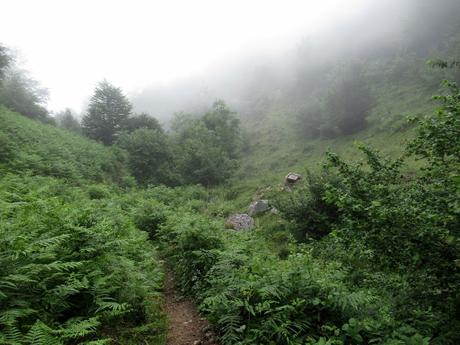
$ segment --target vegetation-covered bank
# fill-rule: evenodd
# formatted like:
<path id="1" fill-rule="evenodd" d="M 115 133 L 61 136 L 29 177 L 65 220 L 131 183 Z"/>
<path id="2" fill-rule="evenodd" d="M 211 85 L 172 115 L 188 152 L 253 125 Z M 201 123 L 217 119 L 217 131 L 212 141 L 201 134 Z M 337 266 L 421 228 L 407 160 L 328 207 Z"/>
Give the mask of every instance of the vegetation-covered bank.
<path id="1" fill-rule="evenodd" d="M 163 337 L 164 320 L 160 308 L 160 292 L 163 274 L 161 265 L 156 258 L 155 249 L 149 242 L 146 235 L 135 227 L 131 214 L 133 199 L 125 198 L 101 186 L 72 187 L 61 180 L 49 177 L 34 177 L 23 175 L 4 174 L 0 178 L 1 221 L 0 232 L 0 271 L 1 293 L 0 344 L 99 344 L 108 343 L 107 339 L 113 338 L 120 344 L 138 344 L 139 337 L 157 341 Z"/>
<path id="2" fill-rule="evenodd" d="M 1 108 L 0 152 L 0 344 L 139 344 L 140 339 L 147 344 L 162 344 L 164 338 L 165 320 L 160 306 L 163 271 L 154 246 L 148 240 L 148 236 L 137 228 L 133 216 L 140 201 L 135 190 L 127 190 L 126 186 L 135 184 L 115 151 L 62 130 L 27 119 Z"/>
<path id="3" fill-rule="evenodd" d="M 224 229 L 223 223 L 195 213 L 213 214 L 214 210 L 205 207 L 208 195 L 197 195 L 192 203 L 189 194 L 180 204 L 185 207 L 182 212 L 176 206 L 173 213 L 168 205 L 158 205 L 160 211 L 153 236 L 161 241 L 161 248 L 175 269 L 181 288 L 198 300 L 201 309 L 215 326 L 223 344 L 372 344 L 455 344 L 459 343 L 460 325 L 457 315 L 459 303 L 458 287 L 460 283 L 458 230 L 460 226 L 459 202 L 460 150 L 460 92 L 455 84 L 448 83 L 447 95 L 439 97 L 443 105 L 437 113 L 420 122 L 414 139 L 406 149 L 405 155 L 423 160 L 422 167 L 413 174 L 404 173 L 401 167 L 405 159 L 387 160 L 368 147 L 360 146 L 366 160 L 351 165 L 333 154 L 329 154 L 323 172 L 310 175 L 303 187 L 298 187 L 292 192 L 267 192 L 264 197 L 270 197 L 281 212 L 281 219 L 276 214 L 261 217 L 258 229 L 246 234 Z"/>
<path id="4" fill-rule="evenodd" d="M 129 177 L 128 170 L 124 163 L 124 155 L 119 151 L 105 147 L 97 143 L 83 138 L 79 135 L 31 120 L 0 106 L 0 167 L 2 173 L 9 172 L 16 174 L 26 174 L 57 177 L 64 180 L 70 184 L 75 185 L 86 182 L 103 183 L 133 184 L 133 179 Z"/>

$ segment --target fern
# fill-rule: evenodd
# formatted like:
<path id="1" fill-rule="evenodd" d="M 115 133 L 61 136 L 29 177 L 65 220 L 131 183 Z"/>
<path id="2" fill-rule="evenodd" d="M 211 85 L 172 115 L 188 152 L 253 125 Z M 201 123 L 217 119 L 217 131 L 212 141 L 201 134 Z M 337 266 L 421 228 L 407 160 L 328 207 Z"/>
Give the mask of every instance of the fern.
<path id="1" fill-rule="evenodd" d="M 84 320 L 74 320 L 76 321 L 71 320 L 66 323 L 64 327 L 56 331 L 60 335 L 62 339 L 75 339 L 82 338 L 95 333 L 100 325 L 100 320 L 96 317 Z"/>
<path id="2" fill-rule="evenodd" d="M 112 340 L 110 339 L 100 339 L 98 340 L 93 340 L 81 343 L 79 344 L 82 345 L 107 345 L 112 343 Z"/>
<path id="3" fill-rule="evenodd" d="M 57 333 L 47 326 L 42 322 L 38 320 L 31 328 L 25 337 L 25 343 L 29 345 L 63 345 L 64 343 L 60 341 L 58 336 L 56 336 Z"/>
<path id="4" fill-rule="evenodd" d="M 123 318 L 133 311 L 136 322 L 159 316 L 146 315 L 145 301 L 160 289 L 162 276 L 160 266 L 152 257 L 155 248 L 146 241 L 146 235 L 134 227 L 129 213 L 117 205 L 123 203 L 116 195 L 106 195 L 115 198 L 110 202 L 87 199 L 84 188 L 70 187 L 57 180 L 34 177 L 22 177 L 9 176 L 0 178 L 0 199 L 7 207 L 0 209 L 0 342 L 6 344 L 30 345 L 35 344 L 59 344 L 72 345 L 81 343 L 96 344 L 106 344 L 110 341 L 100 336 L 101 328 L 117 327 L 123 322 L 125 328 L 132 325 Z"/>
<path id="5" fill-rule="evenodd" d="M 15 345 L 21 345 L 22 343 L 23 335 L 21 331 L 19 329 L 17 323 L 9 323 L 0 328 L 1 330 L 1 334 L 3 335 L 4 339 L 4 344 Z"/>

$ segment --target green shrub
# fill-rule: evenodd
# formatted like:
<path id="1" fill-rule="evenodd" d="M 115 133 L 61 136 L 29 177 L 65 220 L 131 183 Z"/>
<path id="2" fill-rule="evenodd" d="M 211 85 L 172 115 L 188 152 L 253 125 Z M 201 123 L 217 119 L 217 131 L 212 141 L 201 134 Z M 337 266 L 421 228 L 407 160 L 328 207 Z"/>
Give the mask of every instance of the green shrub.
<path id="1" fill-rule="evenodd" d="M 148 184 L 174 184 L 176 178 L 172 163 L 172 154 L 167 141 L 167 137 L 161 130 L 157 130 L 141 128 L 129 133 L 124 133 L 116 140 L 116 145 L 124 149 L 128 152 L 128 165 L 132 174 L 136 179 L 139 184 L 147 185 Z"/>
<path id="2" fill-rule="evenodd" d="M 279 193 L 274 200 L 275 207 L 280 211 L 283 217 L 296 223 L 292 230 L 295 236 L 298 240 L 303 241 L 307 239 L 307 237 L 320 238 L 327 235 L 331 230 L 331 226 L 338 217 L 338 208 L 332 203 L 328 202 L 325 198 L 327 187 L 340 183 L 333 175 L 326 173 L 319 175 L 315 175 L 307 171 L 305 182 L 300 186 L 296 186 L 292 192 Z"/>
<path id="3" fill-rule="evenodd" d="M 177 280 L 182 289 L 189 294 L 193 294 L 203 290 L 206 283 L 204 279 L 218 257 L 219 249 L 222 248 L 222 241 L 219 235 L 222 230 L 216 222 L 212 222 L 202 216 L 185 213 L 179 213 L 169 218 L 165 224 L 160 228 L 160 237 L 163 242 L 165 254 L 174 265 Z"/>
<path id="4" fill-rule="evenodd" d="M 418 338 L 427 341 L 413 327 L 407 327 L 392 315 L 392 304 L 372 289 L 352 287 L 348 285 L 350 272 L 338 263 L 324 261 L 313 256 L 310 251 L 301 251 L 282 260 L 278 259 L 257 232 L 241 233 L 223 230 L 221 225 L 200 216 L 184 213 L 172 215 L 160 229 L 163 252 L 176 273 L 177 281 L 184 291 L 197 299 L 200 309 L 214 326 L 222 344 L 321 344 L 323 340 L 333 344 L 373 343 L 408 344 Z M 405 342 L 399 339 L 410 339 Z"/>
<path id="5" fill-rule="evenodd" d="M 149 200 L 148 202 L 144 202 L 141 206 L 136 209 L 133 219 L 135 224 L 139 229 L 148 233 L 151 240 L 155 239 L 159 228 L 162 225 L 166 222 L 167 212 L 166 214 L 165 206 L 153 200 Z"/>
<path id="6" fill-rule="evenodd" d="M 358 146 L 364 156 L 364 160 L 351 164 L 329 152 L 323 173 L 313 183 L 309 181 L 308 188 L 301 189 L 289 195 L 279 206 L 284 217 L 306 233 L 317 233 L 318 225 L 330 234 L 315 246 L 317 255 L 339 260 L 355 270 L 349 282 L 361 287 L 370 286 L 377 288 L 394 303 L 394 317 L 399 320 L 406 320 L 407 324 L 418 329 L 433 344 L 456 344 L 460 342 L 460 323 L 457 317 L 460 298 L 458 291 L 460 284 L 460 245 L 458 229 L 460 229 L 460 190 L 459 186 L 460 166 L 459 150 L 460 146 L 460 91 L 454 83 L 447 83 L 449 94 L 438 97 L 442 102 L 442 108 L 436 114 L 420 121 L 416 136 L 406 152 L 424 160 L 425 166 L 413 176 L 405 176 L 402 168 L 404 157 L 393 161 L 381 157 L 379 153 L 363 145 Z M 323 180 L 323 176 L 329 176 L 328 180 Z"/>
<path id="7" fill-rule="evenodd" d="M 109 196 L 111 194 L 110 193 L 107 189 L 107 188 L 101 185 L 91 185 L 87 190 L 88 195 L 90 200 L 97 200 L 105 198 Z"/>

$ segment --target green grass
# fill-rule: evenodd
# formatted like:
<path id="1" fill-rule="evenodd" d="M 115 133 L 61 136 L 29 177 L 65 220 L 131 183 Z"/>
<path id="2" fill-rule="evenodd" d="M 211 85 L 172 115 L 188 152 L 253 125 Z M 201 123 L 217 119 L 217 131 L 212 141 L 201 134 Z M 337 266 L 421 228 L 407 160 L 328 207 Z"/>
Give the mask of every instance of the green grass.
<path id="1" fill-rule="evenodd" d="M 362 158 L 355 146 L 354 142 L 362 142 L 378 150 L 385 156 L 392 159 L 399 158 L 402 154 L 406 143 L 414 137 L 414 131 L 408 120 L 409 116 L 419 117 L 432 114 L 437 105 L 431 98 L 433 91 L 420 86 L 420 81 L 405 80 L 407 81 L 393 85 L 386 81 L 377 82 L 372 89 L 375 100 L 374 106 L 368 118 L 369 128 L 353 135 L 343 136 L 333 139 L 307 139 L 298 131 L 299 123 L 296 117 L 296 106 L 287 104 L 279 103 L 266 109 L 266 113 L 263 121 L 250 121 L 242 124 L 248 134 L 248 151 L 244 153 L 240 161 L 240 166 L 233 177 L 225 186 L 216 188 L 216 193 L 221 195 L 224 200 L 230 201 L 236 210 L 244 211 L 252 199 L 262 197 L 265 190 L 278 188 L 283 184 L 285 175 L 292 171 L 303 174 L 307 171 L 318 171 L 328 151 L 336 153 L 347 161 L 356 161 Z M 409 158 L 406 162 L 405 171 L 410 173 L 419 168 L 422 163 Z M 221 204 L 222 210 L 227 207 Z"/>

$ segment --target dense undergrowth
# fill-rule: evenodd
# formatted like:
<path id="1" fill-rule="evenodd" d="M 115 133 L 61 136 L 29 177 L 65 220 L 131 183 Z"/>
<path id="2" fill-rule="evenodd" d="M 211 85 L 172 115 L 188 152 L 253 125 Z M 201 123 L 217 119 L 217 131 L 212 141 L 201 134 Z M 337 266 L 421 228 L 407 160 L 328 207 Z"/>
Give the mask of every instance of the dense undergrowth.
<path id="1" fill-rule="evenodd" d="M 2 108 L 0 114 L 2 124 L 0 131 L 0 344 L 140 344 L 161 344 L 164 340 L 165 320 L 160 307 L 163 272 L 154 247 L 148 240 L 147 234 L 137 228 L 133 216 L 139 200 L 136 190 L 121 189 L 133 183 L 116 151 L 67 132 L 22 117 Z"/>
<path id="2" fill-rule="evenodd" d="M 146 234 L 135 227 L 129 211 L 131 207 L 129 202 L 100 186 L 71 187 L 59 180 L 49 177 L 35 177 L 6 174 L 0 178 L 0 198 L 1 202 L 0 221 L 0 281 L 1 291 L 0 344 L 97 344 L 110 343 L 102 339 L 119 339 L 116 343 L 129 344 L 130 332 L 152 339 L 161 339 L 164 322 L 159 307 L 159 292 L 162 282 L 162 269 L 155 257 L 155 250 L 148 240 Z M 135 330 L 140 324 L 144 329 Z"/>
<path id="3" fill-rule="evenodd" d="M 184 292 L 192 295 L 199 301 L 201 310 L 215 326 L 223 344 L 346 344 L 369 343 L 392 344 L 427 344 L 430 336 L 394 316 L 396 304 L 377 287 L 359 287 L 352 283 L 353 270 L 337 260 L 324 259 L 314 253 L 312 247 L 291 244 L 289 256 L 280 258 L 266 240 L 265 230 L 260 229 L 250 233 L 237 233 L 224 230 L 223 224 L 185 210 L 181 215 L 173 214 L 166 218 L 159 230 L 158 236 L 164 244 L 163 251 L 175 270 L 177 279 Z"/>
<path id="4" fill-rule="evenodd" d="M 440 98 L 442 106 L 437 114 L 415 124 L 409 133 L 400 128 L 394 134 L 378 136 L 383 146 L 392 138 L 399 138 L 391 146 L 390 159 L 360 143 L 361 160 L 328 153 L 323 168 L 313 168 L 303 183 L 289 193 L 278 186 L 260 187 L 252 180 L 232 180 L 214 189 L 197 186 L 137 188 L 127 169 L 126 151 L 116 147 L 104 147 L 83 137 L 32 121 L 0 107 L 0 344 L 164 344 L 165 321 L 160 309 L 163 272 L 156 248 L 172 267 L 182 290 L 196 299 L 202 312 L 212 324 L 222 344 L 304 344 L 329 345 L 362 344 L 411 345 L 453 345 L 459 343 L 460 274 L 459 213 L 460 92 L 454 84 L 448 84 L 448 92 Z M 256 218 L 256 228 L 249 232 L 237 232 L 225 229 L 223 220 L 229 214 L 246 206 L 252 198 L 268 197 L 280 212 Z M 311 141 L 291 160 L 297 163 L 301 156 L 317 158 L 323 148 Z M 271 170 L 285 168 L 291 163 L 271 157 Z M 349 137 L 333 139 L 337 147 L 350 142 Z M 406 150 L 399 144 L 413 136 Z M 260 181 L 265 178 L 272 184 L 270 173 L 263 173 Z M 370 136 L 378 132 L 360 133 Z"/>
<path id="5" fill-rule="evenodd" d="M 202 310 L 215 326 L 222 344 L 457 344 L 460 327 L 458 316 L 459 252 L 458 230 L 460 225 L 459 208 L 459 89 L 453 84 L 448 84 L 448 93 L 440 98 L 442 106 L 438 113 L 419 123 L 416 136 L 400 159 L 384 159 L 375 151 L 363 145 L 358 146 L 366 158 L 356 163 L 349 163 L 329 153 L 323 170 L 310 176 L 303 186 L 290 193 L 272 189 L 269 193 L 281 211 L 281 219 L 271 214 L 259 220 L 259 229 L 249 233 L 241 233 L 224 230 L 222 222 L 208 219 L 217 210 L 212 206 L 205 208 L 210 195 L 189 195 L 171 209 L 171 204 L 158 205 L 152 235 L 161 241 L 163 253 L 174 268 L 181 288 L 196 298 Z M 409 173 L 402 168 L 407 155 L 419 160 L 421 168 Z M 290 238 L 289 233 L 293 234 L 297 241 Z"/>

